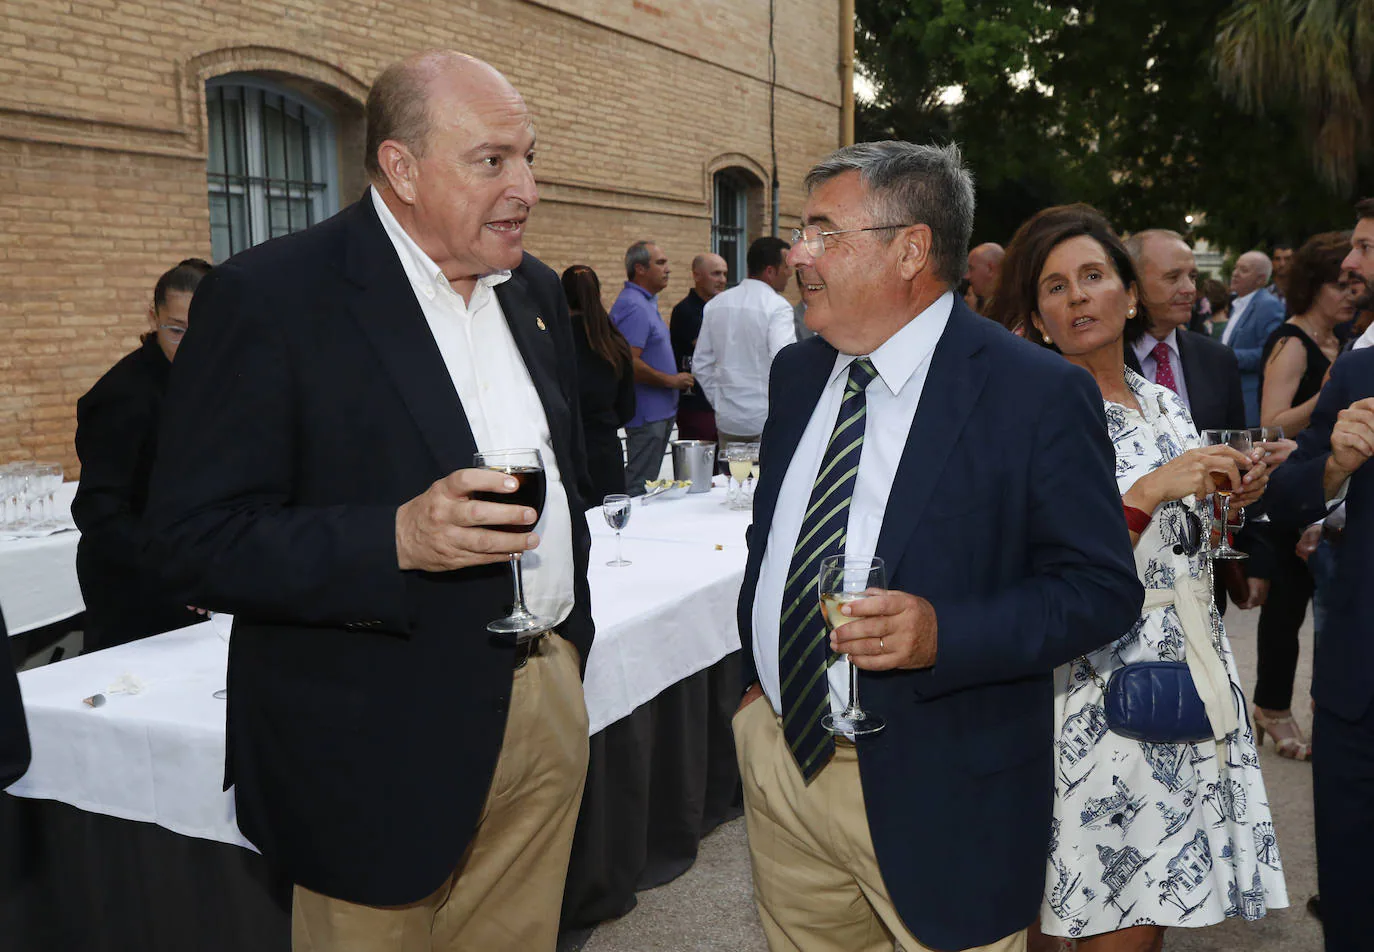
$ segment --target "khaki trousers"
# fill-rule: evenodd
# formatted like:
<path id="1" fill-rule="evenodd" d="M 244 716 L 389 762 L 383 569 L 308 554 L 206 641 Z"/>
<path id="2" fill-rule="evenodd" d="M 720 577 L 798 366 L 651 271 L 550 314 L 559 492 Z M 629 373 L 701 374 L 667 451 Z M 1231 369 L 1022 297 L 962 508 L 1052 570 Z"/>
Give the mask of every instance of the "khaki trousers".
<path id="1" fill-rule="evenodd" d="M 297 885 L 293 897 L 292 952 L 551 952 L 555 950 L 563 891 L 588 762 L 588 724 L 576 648 L 555 634 L 548 634 L 523 668 L 516 670 L 503 745 L 475 836 L 451 877 L 428 898 L 402 907 L 372 907 L 330 898 Z"/>
<path id="2" fill-rule="evenodd" d="M 893 952 L 929 952 L 910 933 L 893 906 L 879 871 L 867 820 L 854 745 L 841 741 L 832 760 L 807 787 L 787 748 L 780 722 L 767 699 L 761 697 L 736 714 L 733 724 L 742 779 L 756 903 L 771 952 Z M 984 952 L 1025 952 L 1027 933 L 1023 930 L 980 949 Z"/>

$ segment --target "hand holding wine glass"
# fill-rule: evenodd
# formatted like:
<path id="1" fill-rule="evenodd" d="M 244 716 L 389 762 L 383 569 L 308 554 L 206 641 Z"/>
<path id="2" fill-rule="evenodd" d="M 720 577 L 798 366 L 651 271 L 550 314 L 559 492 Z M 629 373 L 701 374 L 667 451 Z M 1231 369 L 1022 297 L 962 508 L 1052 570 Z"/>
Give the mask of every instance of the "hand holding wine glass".
<path id="1" fill-rule="evenodd" d="M 516 509 L 520 504 L 529 507 L 529 511 L 520 512 L 518 521 L 508 523 L 494 522 L 490 528 L 509 533 L 524 533 L 527 525 L 538 521 L 546 500 L 546 475 L 539 449 L 515 448 L 478 452 L 474 460 L 476 466 L 499 473 L 517 484 L 513 491 L 506 480 L 499 491 L 478 490 L 473 493 L 473 499 L 502 505 L 507 509 Z M 487 630 L 495 634 L 513 636 L 516 642 L 527 640 L 551 627 L 551 622 L 530 612 L 524 602 L 521 551 L 517 550 L 508 555 L 513 577 L 513 605 L 508 615 L 488 623 Z M 534 517 L 526 522 L 531 510 Z"/>
<path id="2" fill-rule="evenodd" d="M 422 494 L 402 505 L 396 514 L 396 537 L 398 564 L 400 569 L 438 572 L 506 561 L 510 555 L 536 547 L 540 539 L 530 531 L 538 519 L 538 513 L 511 496 L 519 487 L 518 480 L 502 472 L 483 469 L 463 469 L 436 481 Z M 485 501 L 477 493 L 486 493 L 485 499 L 511 499 L 510 503 Z M 490 526 L 505 526 L 503 531 Z"/>
<path id="3" fill-rule="evenodd" d="M 865 558 L 836 555 L 823 558 L 819 567 L 818 584 L 821 613 L 833 641 L 838 630 L 855 620 L 843 612 L 844 607 L 886 588 L 885 565 L 881 559 L 874 557 Z M 886 725 L 882 718 L 862 709 L 859 705 L 857 667 L 851 663 L 849 667 L 849 699 L 846 708 L 838 714 L 828 713 L 821 718 L 821 725 L 833 734 L 860 735 L 880 732 Z"/>
<path id="4" fill-rule="evenodd" d="M 1252 469 L 1252 438 L 1249 430 L 1208 429 L 1202 432 L 1204 447 L 1226 447 L 1242 455 L 1244 459 L 1244 464 L 1231 460 L 1223 471 L 1211 471 L 1210 476 L 1217 494 L 1222 497 L 1222 526 L 1228 525 L 1232 494 L 1251 488 L 1243 486 L 1238 472 L 1232 471 L 1241 468 Z M 1233 549 L 1224 533 L 1218 545 L 1209 551 L 1209 556 L 1214 559 L 1232 560 L 1249 558 L 1247 554 Z M 1252 477 L 1251 486 L 1255 483 Z"/>

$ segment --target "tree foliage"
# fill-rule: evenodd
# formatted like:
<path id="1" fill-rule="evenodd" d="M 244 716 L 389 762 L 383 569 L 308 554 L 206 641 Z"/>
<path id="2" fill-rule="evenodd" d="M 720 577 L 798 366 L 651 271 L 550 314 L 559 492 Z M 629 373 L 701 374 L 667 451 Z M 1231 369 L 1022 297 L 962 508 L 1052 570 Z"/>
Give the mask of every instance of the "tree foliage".
<path id="1" fill-rule="evenodd" d="M 1188 232 L 1185 214 L 1206 214 L 1195 233 L 1226 247 L 1245 248 L 1347 225 L 1355 188 L 1339 191 L 1319 181 L 1307 159 L 1305 125 L 1298 113 L 1275 107 L 1253 117 L 1224 95 L 1210 68 L 1220 21 L 1232 0 L 1154 0 L 1149 4 L 1088 0 L 1071 5 L 1043 0 L 857 0 L 859 65 L 878 91 L 874 102 L 860 104 L 859 137 L 960 142 L 979 185 L 975 239 L 1006 241 L 1019 222 L 1046 204 L 1082 200 L 1098 206 L 1123 231 L 1162 226 Z M 1355 184 L 1374 194 L 1369 176 Z"/>

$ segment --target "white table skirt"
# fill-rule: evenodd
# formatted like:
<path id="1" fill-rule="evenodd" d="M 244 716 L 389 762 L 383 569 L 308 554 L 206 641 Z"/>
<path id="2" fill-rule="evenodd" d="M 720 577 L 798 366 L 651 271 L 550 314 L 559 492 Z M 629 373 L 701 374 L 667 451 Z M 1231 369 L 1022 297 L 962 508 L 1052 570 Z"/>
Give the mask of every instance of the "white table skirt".
<path id="1" fill-rule="evenodd" d="M 78 614 L 85 608 L 76 576 L 76 555 L 79 533 L 73 530 L 42 538 L 26 539 L 0 539 L 0 605 L 9 635 L 13 636 Z M 54 495 L 58 510 L 69 519 L 70 508 L 77 486 L 76 482 L 68 482 Z"/>
<path id="2" fill-rule="evenodd" d="M 224 703 L 212 694 L 224 685 L 228 646 L 215 632 L 226 617 L 20 674 L 34 757 L 27 775 L 7 792 L 17 796 L 57 800 L 87 811 L 156 824 L 181 834 L 249 847 L 237 828 L 232 794 L 221 792 L 224 752 Z M 743 545 L 697 541 L 699 512 L 684 499 L 637 505 L 631 523 L 648 511 L 653 530 L 690 537 L 685 541 L 625 537 L 623 554 L 635 564 L 622 568 L 607 567 L 615 542 L 605 534 L 594 534 L 589 575 L 597 634 L 587 665 L 585 686 L 591 733 L 599 732 L 678 681 L 712 665 L 740 646 L 734 613 L 746 555 Z M 724 510 L 722 489 L 693 499 L 702 509 L 711 504 L 728 516 L 718 523 L 723 536 L 741 539 L 750 514 Z M 132 675 L 144 684 L 139 694 L 111 694 L 106 689 L 122 675 Z M 106 705 L 91 709 L 82 698 L 105 692 Z"/>

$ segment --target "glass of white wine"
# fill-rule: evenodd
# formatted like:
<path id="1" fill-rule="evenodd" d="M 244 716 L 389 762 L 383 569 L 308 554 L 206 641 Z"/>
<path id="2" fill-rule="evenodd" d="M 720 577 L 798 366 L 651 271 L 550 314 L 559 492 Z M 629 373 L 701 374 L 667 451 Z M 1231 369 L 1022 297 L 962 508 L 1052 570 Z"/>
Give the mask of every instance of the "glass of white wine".
<path id="1" fill-rule="evenodd" d="M 844 604 L 866 598 L 886 588 L 885 564 L 881 558 L 837 555 L 824 557 L 820 563 L 818 584 L 822 615 L 828 633 L 856 619 L 841 613 Z M 849 666 L 849 697 L 847 706 L 840 714 L 828 713 L 821 718 L 822 726 L 831 733 L 851 736 L 877 733 L 885 728 L 885 722 L 881 717 L 860 708 L 858 693 L 858 668 L 850 661 Z"/>
<path id="2" fill-rule="evenodd" d="M 752 500 L 747 497 L 745 485 L 750 476 L 757 457 L 757 451 L 750 452 L 750 444 L 732 443 L 725 448 L 725 455 L 732 483 L 729 500 L 730 508 L 738 510 L 749 510 L 752 506 Z"/>
<path id="3" fill-rule="evenodd" d="M 1224 445 L 1234 448 L 1249 458 L 1253 446 L 1251 432 L 1246 429 L 1208 429 L 1201 432 L 1203 445 L 1214 446 Z M 1230 497 L 1239 487 L 1232 486 L 1229 475 L 1219 472 L 1210 473 L 1222 502 L 1221 526 L 1228 526 L 1230 521 L 1229 510 Z M 1218 545 L 1208 551 L 1208 556 L 1213 559 L 1234 560 L 1249 558 L 1247 554 L 1231 547 L 1227 532 L 1223 531 Z M 1248 469 L 1248 464 L 1242 471 Z"/>
<path id="4" fill-rule="evenodd" d="M 614 567 L 621 567 L 631 565 L 631 561 L 623 558 L 621 547 L 621 532 L 628 523 L 631 514 L 632 502 L 631 497 L 625 494 L 609 494 L 604 497 L 602 505 L 603 515 L 608 525 L 615 531 L 616 543 L 616 558 L 609 561 L 605 564 Z"/>

